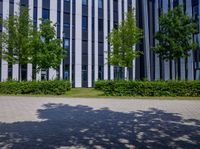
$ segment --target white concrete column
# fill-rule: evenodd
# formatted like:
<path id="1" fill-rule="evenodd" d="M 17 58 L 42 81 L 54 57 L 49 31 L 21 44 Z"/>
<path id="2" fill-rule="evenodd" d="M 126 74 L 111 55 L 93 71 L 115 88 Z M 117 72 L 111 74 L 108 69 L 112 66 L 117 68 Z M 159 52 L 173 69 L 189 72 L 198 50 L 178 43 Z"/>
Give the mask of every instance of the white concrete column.
<path id="1" fill-rule="evenodd" d="M 27 79 L 28 81 L 32 81 L 32 64 L 27 64 Z M 33 18 L 33 10 L 34 4 L 34 0 L 29 0 L 29 15 L 32 20 Z"/>
<path id="2" fill-rule="evenodd" d="M 160 80 L 160 61 L 159 54 L 155 54 L 155 80 Z M 155 0 L 155 4 L 154 2 L 155 8 L 155 12 L 154 10 L 155 16 L 155 32 L 158 32 L 159 30 L 159 13 L 158 15 L 159 9 L 158 0 Z M 156 45 L 160 43 L 156 40 L 155 43 Z"/>
<path id="3" fill-rule="evenodd" d="M 170 62 L 168 61 L 164 61 L 164 80 L 170 80 Z M 168 0 L 164 0 L 166 1 L 163 1 L 163 13 L 167 13 L 168 11 Z"/>
<path id="4" fill-rule="evenodd" d="M 50 0 L 50 19 L 54 24 L 57 23 L 57 1 L 54 0 Z M 49 80 L 53 80 L 56 79 L 56 70 L 51 68 L 49 70 Z M 56 29 L 55 29 L 56 31 L 58 30 Z"/>
<path id="5" fill-rule="evenodd" d="M 104 0 L 104 8 L 103 6 L 104 12 L 104 80 L 108 80 L 108 59 L 107 61 L 108 55 L 108 43 L 107 39 L 108 33 L 108 7 L 107 3 L 108 5 L 108 0 Z"/>
<path id="6" fill-rule="evenodd" d="M 183 0 L 179 0 L 179 5 L 183 5 Z"/>
<path id="7" fill-rule="evenodd" d="M 38 29 L 41 22 L 39 19 L 42 18 L 42 0 L 38 0 L 37 14 L 37 18 L 38 22 L 37 20 L 38 23 L 37 24 Z M 41 80 L 41 70 L 39 70 L 36 75 L 36 80 L 39 80 L 37 81 Z"/>
<path id="8" fill-rule="evenodd" d="M 193 57 L 193 51 L 192 50 L 189 52 L 190 56 L 188 58 L 188 80 L 194 80 L 194 69 L 193 60 L 194 62 Z M 188 0 L 186 2 L 186 14 L 192 17 L 192 1 Z"/>
<path id="9" fill-rule="evenodd" d="M 173 1 L 175 0 L 170 0 L 170 8 L 173 9 Z"/>
<path id="10" fill-rule="evenodd" d="M 94 52 L 95 50 L 94 55 L 95 59 L 94 60 L 94 80 L 97 81 L 98 79 L 98 66 L 99 68 L 98 59 L 98 1 L 95 0 L 94 3 L 94 30 L 95 34 L 94 41 Z"/>
<path id="11" fill-rule="evenodd" d="M 72 61 L 73 63 L 72 58 L 72 49 L 73 47 L 72 46 L 73 42 L 72 44 L 73 32 L 73 0 L 71 0 L 70 3 L 70 54 L 69 52 L 70 60 L 70 67 L 69 65 L 70 73 L 70 77 L 69 75 L 70 79 L 70 82 L 72 82 Z M 62 14 L 61 20 L 63 21 L 63 16 Z M 64 5 L 60 5 L 62 6 L 62 10 Z M 64 10 L 62 13 L 63 15 Z M 63 22 L 62 25 L 63 27 Z M 62 2 L 63 4 L 63 1 Z"/>
<path id="12" fill-rule="evenodd" d="M 197 38 L 198 42 L 198 46 L 200 46 L 200 32 L 198 35 L 198 40 Z M 198 6 L 199 10 L 199 14 L 198 12 L 199 15 L 199 18 L 200 18 L 200 17 L 200 2 Z M 198 24 L 199 26 L 198 26 L 200 30 L 200 20 L 200 19 L 199 20 Z M 196 78 L 193 79 L 199 79 L 199 77 L 197 75 Z M 196 71 L 193 72 L 196 73 Z"/>
<path id="13" fill-rule="evenodd" d="M 15 80 L 19 80 L 20 79 L 19 76 L 19 64 L 13 64 L 13 68 L 12 79 Z M 19 10 L 20 0 L 15 0 L 14 3 L 14 14 L 20 15 L 19 14 Z"/>
<path id="14" fill-rule="evenodd" d="M 60 13 L 61 17 L 60 24 L 60 37 L 63 41 L 63 16 L 64 12 L 63 7 L 64 2 L 65 1 L 61 0 L 61 9 Z M 60 72 L 59 73 L 61 81 L 63 78 L 63 60 L 61 60 L 60 67 Z M 72 6 L 71 0 L 70 3 Z M 71 70 L 70 73 L 71 75 Z M 62 45 L 63 47 L 63 44 Z M 71 45 L 70 46 L 71 48 Z M 71 82 L 71 79 L 70 80 Z"/>
<path id="15" fill-rule="evenodd" d="M 76 30 L 75 33 L 75 87 L 82 87 L 82 1 L 78 1 L 80 0 L 76 1 L 76 11 L 75 18 L 76 22 L 75 29 Z"/>
<path id="16" fill-rule="evenodd" d="M 180 73 L 181 71 L 180 76 L 181 80 L 185 80 L 185 76 L 186 72 L 185 67 L 185 58 L 181 58 L 180 61 Z M 183 0 L 179 0 L 179 4 L 182 5 L 183 5 Z"/>
<path id="17" fill-rule="evenodd" d="M 14 14 L 16 14 L 19 15 L 19 5 L 20 5 L 20 0 L 14 0 Z M 8 0 L 9 1 L 9 0 Z M 8 2 L 9 3 L 9 2 Z"/>
<path id="18" fill-rule="evenodd" d="M 132 66 L 132 76 L 133 74 L 132 79 L 133 80 L 135 80 L 136 72 L 136 61 L 134 58 Z M 133 12 L 136 18 L 136 0 L 132 0 L 132 7 L 134 12 Z M 136 49 L 136 48 L 134 45 L 133 48 L 134 52 Z"/>
<path id="19" fill-rule="evenodd" d="M 122 0 L 118 0 L 118 26 L 120 26 L 122 21 Z M 126 78 L 126 75 L 125 76 Z"/>
<path id="20" fill-rule="evenodd" d="M 110 32 L 112 32 L 114 24 L 114 12 L 113 14 L 114 9 L 113 0 L 110 0 Z M 114 68 L 111 64 L 110 66 L 110 79 L 113 80 L 114 78 Z M 111 52 L 112 51 L 112 47 L 110 47 Z"/>
<path id="21" fill-rule="evenodd" d="M 92 87 L 92 0 L 88 0 L 88 87 Z"/>
<path id="22" fill-rule="evenodd" d="M 175 68 L 175 62 L 176 61 L 172 60 L 172 69 L 171 67 L 172 71 L 172 80 L 175 80 L 175 73 L 176 75 Z M 173 0 L 170 0 L 170 7 L 172 11 L 173 8 Z"/>
<path id="23" fill-rule="evenodd" d="M 128 0 L 124 0 L 124 18 L 126 21 L 126 17 L 128 12 Z M 128 72 L 127 67 L 125 67 L 124 71 L 125 75 L 124 73 L 125 79 L 129 79 L 127 78 L 127 74 Z"/>
<path id="24" fill-rule="evenodd" d="M 151 80 L 150 65 L 150 50 L 149 35 L 149 29 L 148 22 L 149 24 L 148 12 L 147 1 L 145 0 L 143 0 L 143 9 L 144 13 L 143 11 L 144 28 L 144 37 L 145 35 L 144 40 L 144 56 L 146 61 L 145 62 L 146 76 L 148 80 Z"/>
<path id="25" fill-rule="evenodd" d="M 8 62 L 2 59 L 0 60 L 2 60 L 1 65 L 1 81 L 6 81 L 8 78 Z M 9 17 L 9 2 L 4 0 L 3 3 L 3 8 L 2 6 L 3 10 L 3 18 L 4 20 L 7 19 L 8 15 Z M 2 29 L 3 32 L 6 31 L 4 27 Z M 6 50 L 5 48 L 4 50 Z"/>

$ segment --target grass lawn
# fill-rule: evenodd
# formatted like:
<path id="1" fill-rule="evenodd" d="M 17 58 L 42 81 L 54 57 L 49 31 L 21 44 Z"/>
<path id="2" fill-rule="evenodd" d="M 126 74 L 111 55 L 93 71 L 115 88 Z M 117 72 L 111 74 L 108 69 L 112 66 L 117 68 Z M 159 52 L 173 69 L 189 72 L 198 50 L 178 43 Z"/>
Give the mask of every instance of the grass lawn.
<path id="1" fill-rule="evenodd" d="M 73 88 L 65 94 L 65 96 L 70 97 L 85 97 L 89 98 L 98 97 L 103 97 L 103 92 L 101 91 L 96 90 L 93 88 Z"/>
<path id="2" fill-rule="evenodd" d="M 144 97 L 138 96 L 134 97 L 122 96 L 123 97 L 115 96 L 104 96 L 102 91 L 95 90 L 94 88 L 72 88 L 70 92 L 69 90 L 64 96 L 64 97 L 85 98 L 106 98 L 123 99 L 165 99 L 178 100 L 176 99 L 185 100 L 200 100 L 200 97 Z"/>
<path id="3" fill-rule="evenodd" d="M 61 95 L 43 95 L 45 94 L 38 95 L 34 95 L 28 94 L 30 95 L 25 94 L 21 95 L 22 94 L 17 95 L 11 94 L 12 95 L 1 94 L 0 96 L 25 96 L 42 97 L 59 97 L 64 98 L 62 97 L 79 98 L 102 98 L 119 99 L 145 99 L 166 100 L 170 99 L 168 100 L 200 100 L 200 97 L 146 97 L 138 96 L 134 97 L 124 96 L 104 96 L 102 91 L 95 90 L 94 88 L 73 88 L 69 91 L 65 93 L 67 94 Z"/>

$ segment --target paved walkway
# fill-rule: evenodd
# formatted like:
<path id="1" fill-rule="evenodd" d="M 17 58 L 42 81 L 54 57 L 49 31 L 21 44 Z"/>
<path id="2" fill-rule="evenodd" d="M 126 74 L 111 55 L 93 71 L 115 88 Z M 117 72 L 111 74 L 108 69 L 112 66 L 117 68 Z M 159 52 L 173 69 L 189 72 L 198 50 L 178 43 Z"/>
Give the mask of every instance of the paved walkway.
<path id="1" fill-rule="evenodd" d="M 170 100 L 131 100 L 97 99 L 72 99 L 41 97 L 0 97 L 0 149 L 78 149 L 76 148 L 98 149 L 104 148 L 109 149 L 132 149 L 136 148 L 143 149 L 143 148 L 156 149 L 174 148 L 175 149 L 200 149 L 200 101 Z"/>

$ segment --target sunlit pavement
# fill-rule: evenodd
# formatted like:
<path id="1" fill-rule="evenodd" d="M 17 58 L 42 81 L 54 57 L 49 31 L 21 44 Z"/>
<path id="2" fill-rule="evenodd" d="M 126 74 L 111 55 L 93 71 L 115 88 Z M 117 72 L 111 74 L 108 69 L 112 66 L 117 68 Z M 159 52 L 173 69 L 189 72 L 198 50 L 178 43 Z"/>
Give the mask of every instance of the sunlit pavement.
<path id="1" fill-rule="evenodd" d="M 102 99 L 83 99 L 39 97 L 0 97 L 0 149 L 72 149 L 83 148 L 100 149 L 104 148 L 109 149 L 137 148 L 141 149 L 145 148 L 156 149 L 174 148 L 187 149 L 200 149 L 200 100 L 144 100 L 140 99 L 136 100 Z"/>

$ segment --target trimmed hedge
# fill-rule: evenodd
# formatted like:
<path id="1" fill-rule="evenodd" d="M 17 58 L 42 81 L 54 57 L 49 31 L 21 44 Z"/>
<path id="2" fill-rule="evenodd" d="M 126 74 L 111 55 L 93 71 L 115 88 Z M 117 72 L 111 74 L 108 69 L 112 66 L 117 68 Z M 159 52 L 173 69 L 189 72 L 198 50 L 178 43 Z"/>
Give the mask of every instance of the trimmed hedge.
<path id="1" fill-rule="evenodd" d="M 71 85 L 69 81 L 66 81 L 55 80 L 51 81 L 36 81 L 20 82 L 14 81 L 0 82 L 0 94 L 33 94 L 38 95 L 36 94 L 43 95 L 41 94 L 48 95 L 60 95 L 64 94 L 71 89 Z"/>
<path id="2" fill-rule="evenodd" d="M 200 97 L 200 81 L 152 81 L 131 81 L 117 80 L 115 81 L 97 81 L 95 84 L 95 89 L 103 91 L 106 96 L 183 96 Z"/>

